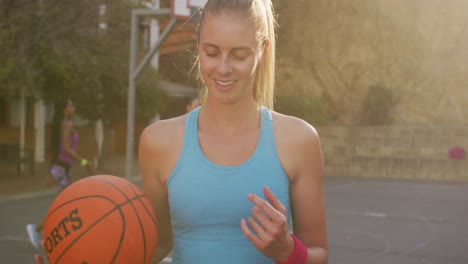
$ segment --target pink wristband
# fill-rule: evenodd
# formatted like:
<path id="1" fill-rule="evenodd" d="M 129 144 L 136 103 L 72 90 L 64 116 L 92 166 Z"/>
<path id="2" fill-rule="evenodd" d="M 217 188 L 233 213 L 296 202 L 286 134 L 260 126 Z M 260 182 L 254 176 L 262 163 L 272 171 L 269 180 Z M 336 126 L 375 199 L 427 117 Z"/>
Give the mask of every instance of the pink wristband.
<path id="1" fill-rule="evenodd" d="M 298 239 L 293 235 L 291 233 L 291 237 L 293 238 L 294 243 L 294 247 L 292 252 L 286 262 L 281 262 L 277 261 L 276 264 L 306 264 L 308 252 L 306 246 Z"/>

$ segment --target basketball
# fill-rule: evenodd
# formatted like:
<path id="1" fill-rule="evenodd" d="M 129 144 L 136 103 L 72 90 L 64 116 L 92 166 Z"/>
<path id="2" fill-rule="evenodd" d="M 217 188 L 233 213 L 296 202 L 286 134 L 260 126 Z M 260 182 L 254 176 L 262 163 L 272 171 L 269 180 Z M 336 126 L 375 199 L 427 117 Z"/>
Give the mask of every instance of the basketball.
<path id="1" fill-rule="evenodd" d="M 81 264 L 108 263 L 150 263 L 156 249 L 157 239 L 156 216 L 149 201 L 138 187 L 129 181 L 119 177 L 108 175 L 96 175 L 79 180 L 69 186 L 58 195 L 48 210 L 44 226 L 43 234 L 44 247 L 49 263 L 77 263 Z"/>

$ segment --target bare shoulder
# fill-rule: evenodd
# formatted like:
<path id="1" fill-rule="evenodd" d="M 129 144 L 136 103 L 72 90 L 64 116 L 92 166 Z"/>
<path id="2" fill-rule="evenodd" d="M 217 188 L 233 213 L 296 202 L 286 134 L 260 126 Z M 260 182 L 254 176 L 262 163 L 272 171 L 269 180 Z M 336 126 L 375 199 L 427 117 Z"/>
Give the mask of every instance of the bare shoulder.
<path id="1" fill-rule="evenodd" d="M 291 182 L 295 182 L 301 175 L 304 175 L 304 168 L 312 164 L 316 164 L 318 167 L 323 161 L 320 143 L 319 136 L 315 128 L 310 124 L 299 118 L 282 114 L 276 112 L 272 112 L 273 120 L 273 126 L 276 149 L 281 163 Z"/>
<path id="2" fill-rule="evenodd" d="M 164 120 L 160 120 L 146 127 L 142 132 L 140 141 L 141 143 L 140 147 L 151 148 L 164 148 L 164 146 L 168 145 L 178 138 L 183 133 L 185 125 L 186 115 L 178 117 Z"/>
<path id="3" fill-rule="evenodd" d="M 299 118 L 292 116 L 286 115 L 276 112 L 272 111 L 273 120 L 274 128 L 275 135 L 282 138 L 290 143 L 303 143 L 307 142 L 311 143 L 314 141 L 318 140 L 319 136 L 317 131 L 312 125 L 305 121 Z"/>
<path id="4" fill-rule="evenodd" d="M 140 172 L 145 180 L 154 175 L 163 183 L 167 180 L 178 159 L 182 149 L 183 145 L 185 122 L 187 115 L 182 116 L 170 119 L 157 121 L 144 129 L 140 137 L 139 154 Z"/>

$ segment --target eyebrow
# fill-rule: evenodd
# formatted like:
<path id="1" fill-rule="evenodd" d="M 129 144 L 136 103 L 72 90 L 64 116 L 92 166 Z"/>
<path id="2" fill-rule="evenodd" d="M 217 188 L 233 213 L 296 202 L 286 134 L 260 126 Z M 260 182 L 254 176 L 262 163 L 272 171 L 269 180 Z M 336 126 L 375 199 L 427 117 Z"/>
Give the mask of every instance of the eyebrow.
<path id="1" fill-rule="evenodd" d="M 250 47 L 244 46 L 240 46 L 242 47 L 236 47 L 231 50 L 235 50 L 233 51 L 241 50 L 249 50 L 253 51 L 254 49 Z M 204 47 L 210 47 L 219 49 L 219 47 L 213 44 L 209 43 L 202 43 L 201 45 Z"/>

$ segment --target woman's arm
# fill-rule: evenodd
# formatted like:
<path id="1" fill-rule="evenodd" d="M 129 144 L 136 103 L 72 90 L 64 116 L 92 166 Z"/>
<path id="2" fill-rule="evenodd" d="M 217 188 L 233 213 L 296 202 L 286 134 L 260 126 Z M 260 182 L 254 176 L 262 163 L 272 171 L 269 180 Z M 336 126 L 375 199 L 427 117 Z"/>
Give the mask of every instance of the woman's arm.
<path id="1" fill-rule="evenodd" d="M 328 262 L 328 247 L 323 190 L 323 157 L 319 138 L 318 134 L 314 128 L 305 122 L 301 124 L 299 141 L 295 145 L 296 149 L 294 159 L 295 168 L 293 171 L 293 180 L 291 183 L 291 206 L 294 234 L 307 248 L 308 254 L 307 263 L 314 264 L 323 264 Z"/>
<path id="2" fill-rule="evenodd" d="M 172 235 L 169 210 L 168 197 L 167 189 L 162 179 L 161 181 L 161 168 L 165 151 L 161 136 L 161 129 L 158 124 L 154 124 L 143 131 L 141 135 L 139 150 L 139 161 L 140 173 L 143 179 L 144 192 L 152 204 L 157 218 L 158 243 L 153 263 L 158 263 L 164 259 L 169 254 L 172 249 Z"/>
<path id="3" fill-rule="evenodd" d="M 262 254 L 273 259 L 278 263 L 317 264 L 326 264 L 328 260 L 328 251 L 323 193 L 322 187 L 323 183 L 323 161 L 318 134 L 312 126 L 299 119 L 275 113 L 274 121 L 275 142 L 281 164 L 288 176 L 290 183 L 290 199 L 294 237 L 289 232 L 286 219 L 287 215 L 286 208 L 268 188 L 264 188 L 265 199 L 250 193 L 247 198 L 255 205 L 252 209 L 252 217 L 241 220 L 241 231 Z"/>

